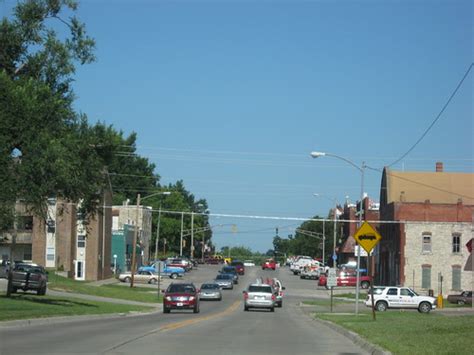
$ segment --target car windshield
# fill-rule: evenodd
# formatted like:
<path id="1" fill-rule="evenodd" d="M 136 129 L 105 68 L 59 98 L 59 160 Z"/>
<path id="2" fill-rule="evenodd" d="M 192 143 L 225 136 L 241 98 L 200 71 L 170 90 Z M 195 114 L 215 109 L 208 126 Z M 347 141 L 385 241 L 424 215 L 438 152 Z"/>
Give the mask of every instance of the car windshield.
<path id="1" fill-rule="evenodd" d="M 191 285 L 179 284 L 173 284 L 169 286 L 167 292 L 170 293 L 195 293 L 195 287 Z"/>
<path id="2" fill-rule="evenodd" d="M 217 275 L 216 280 L 228 280 L 233 278 L 233 276 L 229 274 L 219 274 L 221 275 Z"/>
<path id="3" fill-rule="evenodd" d="M 272 289 L 270 286 L 266 286 L 250 285 L 248 289 L 248 292 L 257 292 L 268 293 L 272 293 Z"/>
<path id="4" fill-rule="evenodd" d="M 223 273 L 235 273 L 236 271 L 237 270 L 233 267 L 224 267 L 222 270 Z"/>
<path id="5" fill-rule="evenodd" d="M 209 290 L 220 289 L 219 285 L 215 284 L 203 284 L 201 287 L 202 290 Z"/>

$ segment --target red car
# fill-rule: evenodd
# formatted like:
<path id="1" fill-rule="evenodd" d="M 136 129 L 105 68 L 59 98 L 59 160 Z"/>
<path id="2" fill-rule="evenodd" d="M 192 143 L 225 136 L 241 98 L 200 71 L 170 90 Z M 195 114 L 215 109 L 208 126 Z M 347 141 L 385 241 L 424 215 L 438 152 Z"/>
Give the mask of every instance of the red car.
<path id="1" fill-rule="evenodd" d="M 263 264 L 262 262 L 262 270 L 269 269 L 275 270 L 276 268 L 276 264 L 275 260 L 271 259 L 267 259 Z"/>
<path id="2" fill-rule="evenodd" d="M 163 302 L 163 313 L 169 313 L 173 309 L 186 309 L 193 310 L 194 313 L 199 313 L 200 310 L 199 305 L 199 290 L 191 283 L 171 283 L 168 287 L 164 293 Z"/>
<path id="3" fill-rule="evenodd" d="M 245 273 L 245 268 L 243 262 L 239 261 L 232 261 L 230 265 L 235 267 L 236 270 L 239 275 L 244 275 Z"/>
<path id="4" fill-rule="evenodd" d="M 337 286 L 351 286 L 355 287 L 357 280 L 356 273 L 353 273 L 345 271 L 338 271 L 337 276 Z M 364 289 L 368 289 L 372 281 L 371 276 L 365 276 L 359 275 L 360 287 Z M 318 286 L 326 286 L 327 280 L 327 276 L 322 274 L 321 274 L 318 281 Z"/>

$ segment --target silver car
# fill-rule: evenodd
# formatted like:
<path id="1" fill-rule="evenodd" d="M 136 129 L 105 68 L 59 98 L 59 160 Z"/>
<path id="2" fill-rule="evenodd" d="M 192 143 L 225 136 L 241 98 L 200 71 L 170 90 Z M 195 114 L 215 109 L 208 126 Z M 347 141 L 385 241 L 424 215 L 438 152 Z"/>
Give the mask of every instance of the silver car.
<path id="1" fill-rule="evenodd" d="M 221 274 L 217 275 L 215 280 L 213 281 L 217 284 L 223 289 L 233 289 L 234 286 L 233 275 L 229 274 Z"/>
<path id="2" fill-rule="evenodd" d="M 247 290 L 243 291 L 244 297 L 244 311 L 247 311 L 251 308 L 261 308 L 268 309 L 272 312 L 274 312 L 275 304 L 276 300 L 275 291 L 271 285 L 259 283 L 249 285 Z"/>
<path id="3" fill-rule="evenodd" d="M 221 301 L 222 299 L 222 293 L 219 284 L 215 283 L 205 283 L 201 285 L 200 294 L 200 299 L 203 300 L 216 300 Z"/>

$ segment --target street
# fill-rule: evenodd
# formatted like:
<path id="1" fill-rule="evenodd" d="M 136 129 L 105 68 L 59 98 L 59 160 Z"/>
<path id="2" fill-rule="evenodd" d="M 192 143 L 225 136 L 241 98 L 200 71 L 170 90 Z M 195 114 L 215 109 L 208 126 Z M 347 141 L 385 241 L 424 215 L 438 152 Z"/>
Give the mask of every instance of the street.
<path id="1" fill-rule="evenodd" d="M 273 271 L 263 271 L 258 267 L 249 267 L 234 290 L 225 290 L 222 302 L 201 301 L 201 311 L 198 315 L 187 311 L 175 311 L 166 315 L 160 312 L 131 317 L 115 318 L 106 317 L 90 320 L 15 327 L 0 327 L 0 354 L 54 354 L 95 353 L 118 354 L 146 353 L 203 354 L 303 354 L 366 353 L 362 349 L 340 334 L 313 320 L 303 313 L 299 306 L 300 301 L 318 295 L 323 296 L 326 291 L 315 291 L 315 281 L 301 281 L 289 273 L 288 269 L 284 268 Z M 256 310 L 243 312 L 242 290 L 259 276 L 265 277 L 279 277 L 286 288 L 283 308 L 277 308 L 274 313 Z M 192 281 L 199 287 L 202 282 L 212 280 L 217 273 L 219 266 L 201 266 L 185 276 L 185 281 Z"/>

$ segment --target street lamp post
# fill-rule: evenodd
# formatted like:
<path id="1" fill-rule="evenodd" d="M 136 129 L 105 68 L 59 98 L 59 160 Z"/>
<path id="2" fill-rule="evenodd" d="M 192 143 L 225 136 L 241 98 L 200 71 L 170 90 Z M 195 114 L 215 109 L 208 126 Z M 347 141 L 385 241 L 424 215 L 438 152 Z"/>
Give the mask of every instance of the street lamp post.
<path id="1" fill-rule="evenodd" d="M 334 221 L 333 232 L 333 253 L 332 257 L 333 261 L 333 266 L 335 269 L 337 262 L 336 264 L 337 259 L 336 250 L 336 239 L 337 219 L 337 212 L 336 214 L 337 206 L 337 199 L 328 197 L 328 196 L 317 193 L 315 193 L 314 196 L 319 197 L 321 196 L 326 198 L 334 202 L 333 221 Z M 323 222 L 323 231 L 324 229 L 324 220 Z"/>
<path id="2" fill-rule="evenodd" d="M 342 160 L 356 168 L 361 174 L 361 194 L 360 198 L 359 219 L 359 228 L 362 224 L 363 205 L 364 195 L 364 191 L 363 193 L 364 185 L 364 180 L 365 170 L 366 166 L 364 161 L 360 167 L 350 160 L 346 158 L 334 154 L 323 152 L 317 152 L 315 151 L 310 153 L 313 158 L 316 158 L 324 156 L 328 156 L 336 158 Z M 356 245 L 358 252 L 357 259 L 356 282 L 356 296 L 355 313 L 358 314 L 359 310 L 359 303 L 360 281 L 360 246 Z"/>
<path id="3" fill-rule="evenodd" d="M 159 260 L 158 259 L 158 254 L 159 242 L 160 232 L 161 212 L 162 205 L 162 201 L 160 198 L 160 203 L 158 212 L 157 231 L 156 239 L 155 244 L 155 261 Z M 164 192 L 157 193 L 156 195 L 169 195 L 172 193 L 168 191 L 164 191 Z M 151 194 L 153 195 L 147 196 L 149 197 L 154 195 L 156 194 Z"/>

